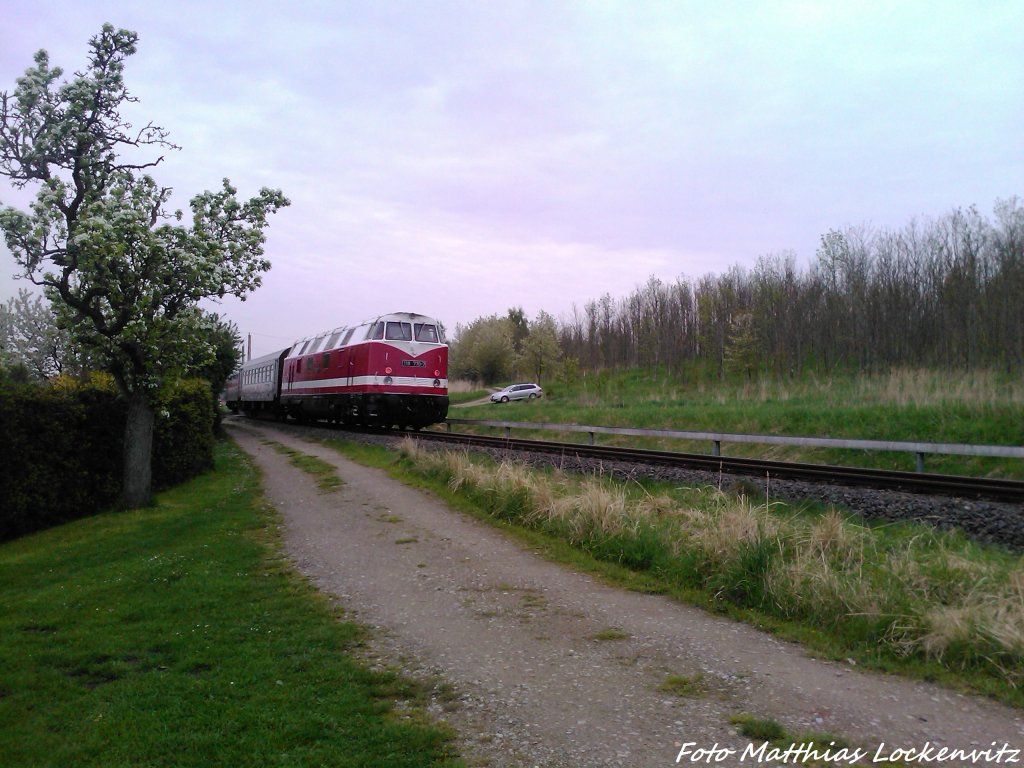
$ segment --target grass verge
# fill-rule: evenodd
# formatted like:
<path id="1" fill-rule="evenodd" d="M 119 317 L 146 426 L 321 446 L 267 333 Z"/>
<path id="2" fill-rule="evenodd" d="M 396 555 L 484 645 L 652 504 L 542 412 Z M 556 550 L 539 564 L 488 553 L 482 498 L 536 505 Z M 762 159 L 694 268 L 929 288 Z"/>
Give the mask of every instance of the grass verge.
<path id="1" fill-rule="evenodd" d="M 547 555 L 631 589 L 662 593 L 740 618 L 807 645 L 823 655 L 987 694 L 1020 708 L 1024 703 L 1024 558 L 996 547 L 984 547 L 959 535 L 916 524 L 870 526 L 832 510 L 754 504 L 713 490 L 617 484 L 605 478 L 578 478 L 455 453 L 424 450 L 409 439 L 397 461 L 393 452 L 334 443 L 358 460 L 382 466 L 407 481 L 433 490 L 454 506 L 502 526 Z"/>
<path id="2" fill-rule="evenodd" d="M 571 384 L 544 381 L 545 397 L 537 401 L 510 403 L 500 407 L 479 405 L 459 409 L 458 418 L 528 421 L 690 431 L 967 444 L 1024 445 L 1024 385 L 1019 378 L 990 372 L 899 370 L 879 376 L 834 375 L 823 379 L 810 374 L 798 379 L 705 385 L 665 371 L 623 370 L 588 374 Z M 726 443 L 722 447 L 724 455 L 905 470 L 915 470 L 915 454 Z M 928 455 L 925 464 L 929 472 L 1024 479 L 1024 462 L 1018 459 Z M 711 443 L 601 435 L 600 444 L 645 447 L 686 452 L 711 453 Z M 586 434 L 515 430 L 515 436 L 582 442 L 588 439 Z M 476 428 L 479 432 L 498 434 L 499 428 Z"/>
<path id="3" fill-rule="evenodd" d="M 275 441 L 263 439 L 262 444 L 270 446 L 280 453 L 289 457 L 289 461 L 292 465 L 310 475 L 316 481 L 318 489 L 323 493 L 331 493 L 342 487 L 344 483 L 333 466 L 317 457 L 297 451 Z"/>
<path id="4" fill-rule="evenodd" d="M 450 732 L 426 719 L 421 706 L 431 691 L 394 673 L 367 669 L 352 658 L 363 634 L 357 625 L 340 620 L 337 609 L 292 571 L 278 550 L 273 514 L 262 506 L 257 474 L 245 457 L 228 442 L 217 447 L 217 470 L 159 496 L 153 509 L 101 515 L 0 545 L 0 750 L 4 766 L 101 766 L 105 768 L 165 766 L 456 766 Z"/>
<path id="5" fill-rule="evenodd" d="M 828 766 L 836 764 L 866 765 L 867 754 L 840 738 L 828 733 L 810 732 L 794 734 L 789 732 L 780 724 L 775 721 L 741 713 L 731 718 L 739 733 L 755 742 L 761 743 L 750 755 L 756 763 L 775 761 L 786 763 L 792 762 L 810 766 Z"/>

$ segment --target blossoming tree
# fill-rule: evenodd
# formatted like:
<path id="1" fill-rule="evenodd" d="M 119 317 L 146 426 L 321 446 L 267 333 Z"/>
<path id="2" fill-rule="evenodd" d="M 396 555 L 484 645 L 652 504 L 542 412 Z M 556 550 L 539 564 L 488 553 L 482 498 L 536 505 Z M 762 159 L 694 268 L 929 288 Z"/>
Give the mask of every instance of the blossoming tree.
<path id="1" fill-rule="evenodd" d="M 30 185 L 36 194 L 27 211 L 8 206 L 0 209 L 0 230 L 27 279 L 43 287 L 64 329 L 112 374 L 129 403 L 124 442 L 123 506 L 145 506 L 151 498 L 151 455 L 154 414 L 152 396 L 166 379 L 185 374 L 204 357 L 195 353 L 209 347 L 208 322 L 198 305 L 202 299 L 232 295 L 243 299 L 261 283 L 261 275 L 271 266 L 264 256 L 266 218 L 289 203 L 279 190 L 264 189 L 244 203 L 226 178 L 220 191 L 202 193 L 191 199 L 191 220 L 165 209 L 171 193 L 145 172 L 163 160 L 137 157 L 147 150 L 175 149 L 165 130 L 151 123 L 137 130 L 121 115 L 122 104 L 135 101 L 123 84 L 124 61 L 136 52 L 137 34 L 107 24 L 90 42 L 89 68 L 62 82 L 63 70 L 50 67 L 47 52 L 40 51 L 13 91 L 0 93 L 0 170 L 18 190 Z"/>

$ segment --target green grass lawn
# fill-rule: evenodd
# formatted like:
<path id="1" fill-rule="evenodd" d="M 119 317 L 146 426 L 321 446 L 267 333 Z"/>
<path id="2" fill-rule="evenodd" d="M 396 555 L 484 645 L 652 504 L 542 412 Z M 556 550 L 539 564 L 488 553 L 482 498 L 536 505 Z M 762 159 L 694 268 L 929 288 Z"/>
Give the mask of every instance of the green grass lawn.
<path id="1" fill-rule="evenodd" d="M 474 389 L 474 390 L 463 392 L 449 392 L 449 400 L 450 406 L 457 406 L 486 398 L 490 395 L 490 391 L 486 389 Z"/>
<path id="2" fill-rule="evenodd" d="M 363 635 L 359 627 L 339 619 L 338 610 L 291 570 L 279 552 L 274 515 L 262 506 L 256 471 L 231 443 L 218 445 L 217 470 L 160 496 L 154 509 L 104 514 L 0 545 L 0 763 L 6 768 L 25 766 L 176 766 L 453 766 L 451 733 L 442 725 L 431 723 L 420 706 L 430 693 L 427 687 L 388 672 L 370 671 L 352 657 Z"/>
<path id="3" fill-rule="evenodd" d="M 459 408 L 452 418 L 491 419 L 731 433 L 972 444 L 1024 445 L 1024 383 L 990 374 L 959 374 L 955 372 L 898 371 L 884 376 L 836 376 L 825 379 L 810 377 L 794 381 L 695 385 L 665 372 L 632 370 L 583 375 L 574 383 L 544 382 L 545 397 L 537 401 Z M 721 447 L 724 455 L 914 470 L 916 457 L 910 453 L 883 453 L 727 443 Z M 982 476 L 1024 478 L 1024 460 L 928 455 L 927 471 Z M 662 441 L 599 435 L 598 442 L 607 445 L 633 445 L 671 450 L 711 453 L 710 442 Z M 583 443 L 585 434 L 567 433 L 559 438 Z M 554 432 L 537 433 L 534 437 L 555 439 Z M 529 436 L 525 431 L 517 431 L 515 437 Z"/>

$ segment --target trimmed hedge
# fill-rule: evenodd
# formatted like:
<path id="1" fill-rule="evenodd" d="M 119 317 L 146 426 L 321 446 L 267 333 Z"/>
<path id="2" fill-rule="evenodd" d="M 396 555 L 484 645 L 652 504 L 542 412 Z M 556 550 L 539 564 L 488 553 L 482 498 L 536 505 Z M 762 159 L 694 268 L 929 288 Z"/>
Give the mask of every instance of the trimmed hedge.
<path id="1" fill-rule="evenodd" d="M 215 406 L 210 386 L 205 380 L 192 379 L 180 382 L 168 392 L 161 393 L 155 404 L 153 459 L 153 485 L 156 490 L 176 485 L 214 467 L 214 438 Z"/>
<path id="2" fill-rule="evenodd" d="M 94 383 L 72 386 L 0 385 L 0 444 L 4 456 L 0 462 L 0 541 L 95 513 L 114 504 L 120 492 L 123 435 L 128 403 L 108 386 Z M 213 435 L 214 407 L 209 386 L 204 381 L 186 381 L 175 385 L 158 397 L 154 407 L 153 486 L 158 489 L 174 485 L 213 467 Z"/>

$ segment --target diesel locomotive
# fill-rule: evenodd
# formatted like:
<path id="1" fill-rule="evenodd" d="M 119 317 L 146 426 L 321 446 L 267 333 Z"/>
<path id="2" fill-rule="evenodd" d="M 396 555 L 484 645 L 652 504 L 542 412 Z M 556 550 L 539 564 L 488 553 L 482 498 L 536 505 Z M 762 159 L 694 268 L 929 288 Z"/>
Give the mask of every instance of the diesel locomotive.
<path id="1" fill-rule="evenodd" d="M 347 425 L 417 429 L 446 420 L 448 405 L 448 349 L 441 324 L 435 319 L 415 313 L 399 312 L 384 315 L 357 325 L 341 327 L 300 339 L 289 347 L 243 363 L 239 371 L 228 380 L 224 398 L 231 411 L 282 418 L 290 417 L 300 421 L 326 420 Z"/>

